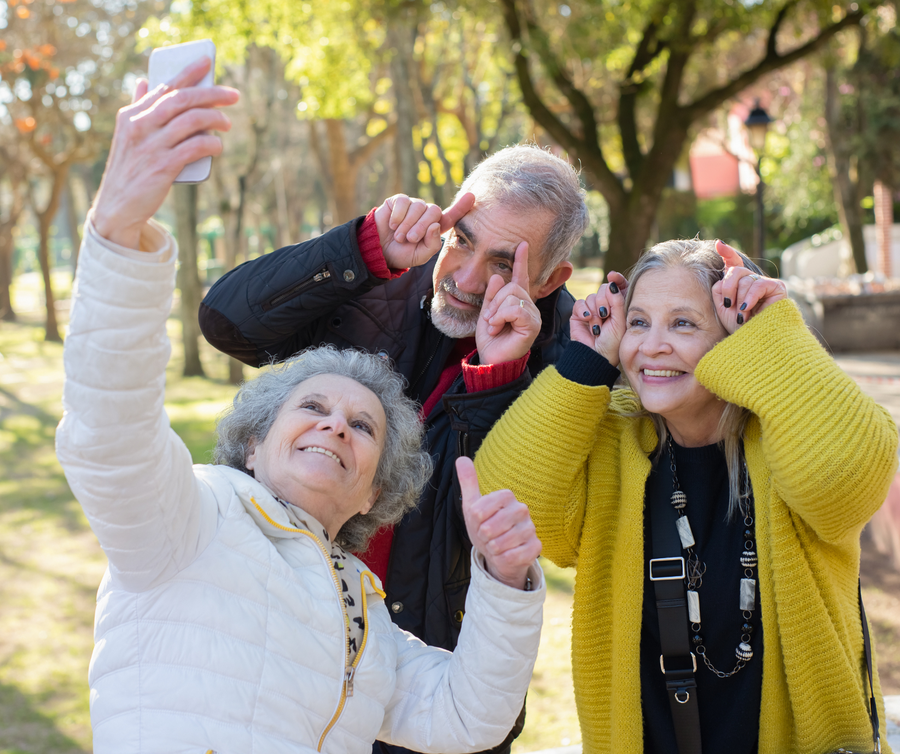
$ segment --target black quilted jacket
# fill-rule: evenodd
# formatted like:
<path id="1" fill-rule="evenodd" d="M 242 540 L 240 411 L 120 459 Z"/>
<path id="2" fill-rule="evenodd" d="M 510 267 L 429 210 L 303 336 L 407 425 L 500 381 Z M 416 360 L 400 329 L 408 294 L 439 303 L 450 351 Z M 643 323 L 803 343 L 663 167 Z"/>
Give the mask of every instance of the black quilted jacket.
<path id="1" fill-rule="evenodd" d="M 455 342 L 439 332 L 429 318 L 434 260 L 389 282 L 370 275 L 357 246 L 357 233 L 362 217 L 312 240 L 278 250 L 237 267 L 215 283 L 200 305 L 201 330 L 213 346 L 252 366 L 283 360 L 308 346 L 330 343 L 342 348 L 355 347 L 387 356 L 408 381 L 407 394 L 422 404 L 433 391 Z M 468 394 L 460 376 L 426 419 L 426 441 L 436 467 L 417 507 L 396 526 L 387 581 L 387 604 L 396 623 L 429 644 L 451 650 L 455 647 L 464 615 L 466 590 L 469 582 L 469 544 L 462 515 L 453 462 L 459 454 L 473 455 L 491 426 L 544 366 L 556 361 L 568 341 L 568 319 L 574 302 L 568 291 L 559 291 L 537 302 L 544 324 L 531 353 L 526 372 L 517 380 L 500 388 Z"/>

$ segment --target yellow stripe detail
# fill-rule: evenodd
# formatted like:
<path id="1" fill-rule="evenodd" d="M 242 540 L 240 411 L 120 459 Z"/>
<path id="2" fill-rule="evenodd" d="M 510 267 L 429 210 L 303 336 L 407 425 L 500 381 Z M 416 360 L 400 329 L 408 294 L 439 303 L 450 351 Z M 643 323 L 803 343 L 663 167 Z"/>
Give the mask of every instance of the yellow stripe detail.
<path id="1" fill-rule="evenodd" d="M 311 532 L 304 530 L 291 527 L 287 527 L 276 522 L 270 517 L 256 501 L 254 497 L 249 498 L 256 508 L 265 519 L 269 523 L 279 529 L 284 531 L 309 534 L 313 536 Z"/>
<path id="2" fill-rule="evenodd" d="M 374 574 L 368 571 L 364 571 L 361 575 L 361 583 L 365 600 L 365 585 L 363 582 L 367 576 L 374 591 L 379 594 L 382 599 L 386 599 L 386 592 L 381 589 L 376 583 Z"/>

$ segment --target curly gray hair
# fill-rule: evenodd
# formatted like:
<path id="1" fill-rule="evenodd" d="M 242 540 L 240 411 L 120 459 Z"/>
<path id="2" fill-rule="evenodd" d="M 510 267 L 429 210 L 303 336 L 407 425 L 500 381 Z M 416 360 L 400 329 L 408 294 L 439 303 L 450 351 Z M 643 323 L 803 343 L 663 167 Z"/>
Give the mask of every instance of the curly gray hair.
<path id="1" fill-rule="evenodd" d="M 457 194 L 457 198 L 468 191 L 475 193 L 478 201 L 485 204 L 496 203 L 527 213 L 537 210 L 548 210 L 555 216 L 541 252 L 541 270 L 536 282 L 544 283 L 560 263 L 567 260 L 572 250 L 587 228 L 589 219 L 584 190 L 581 186 L 578 173 L 568 162 L 535 144 L 525 143 L 504 148 L 479 163 L 464 181 Z"/>
<path id="2" fill-rule="evenodd" d="M 403 393 L 403 378 L 394 372 L 385 361 L 374 355 L 326 346 L 308 349 L 262 373 L 259 377 L 242 385 L 235 396 L 232 409 L 218 421 L 214 463 L 227 465 L 252 475 L 245 465 L 252 438 L 259 442 L 264 441 L 281 408 L 299 384 L 316 375 L 333 374 L 350 378 L 371 390 L 379 399 L 386 414 L 387 428 L 384 446 L 374 478 L 374 486 L 381 491 L 368 514 L 356 514 L 345 523 L 335 541 L 347 550 L 364 552 L 371 537 L 381 526 L 397 523 L 405 513 L 416 506 L 419 496 L 432 471 L 432 458 L 422 450 L 424 429 L 418 417 L 416 404 Z"/>

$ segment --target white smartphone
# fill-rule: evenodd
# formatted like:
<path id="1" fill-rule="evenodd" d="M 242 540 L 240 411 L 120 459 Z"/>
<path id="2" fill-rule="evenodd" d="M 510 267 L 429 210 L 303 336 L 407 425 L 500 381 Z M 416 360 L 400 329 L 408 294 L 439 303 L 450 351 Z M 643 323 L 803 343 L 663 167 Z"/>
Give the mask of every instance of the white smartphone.
<path id="1" fill-rule="evenodd" d="M 215 44 L 209 38 L 155 49 L 150 54 L 148 76 L 150 90 L 163 83 L 168 83 L 190 64 L 203 57 L 209 57 L 212 62 L 209 72 L 194 86 L 207 87 L 214 85 L 215 58 L 216 50 Z M 207 180 L 210 176 L 212 156 L 208 156 L 186 165 L 176 178 L 174 183 L 198 183 Z"/>

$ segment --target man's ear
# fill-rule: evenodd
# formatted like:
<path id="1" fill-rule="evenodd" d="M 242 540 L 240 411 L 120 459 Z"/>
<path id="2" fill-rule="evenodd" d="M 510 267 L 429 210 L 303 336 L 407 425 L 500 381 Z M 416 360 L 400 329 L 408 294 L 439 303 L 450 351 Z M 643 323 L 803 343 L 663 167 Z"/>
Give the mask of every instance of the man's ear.
<path id="1" fill-rule="evenodd" d="M 573 275 L 574 268 L 571 262 L 567 261 L 563 261 L 558 264 L 546 281 L 538 286 L 533 297 L 535 301 L 545 297 L 566 283 L 568 279 Z"/>
<path id="2" fill-rule="evenodd" d="M 362 516 L 368 513 L 374 505 L 380 495 L 381 489 L 379 488 L 373 488 L 372 493 L 369 498 L 359 512 Z"/>

